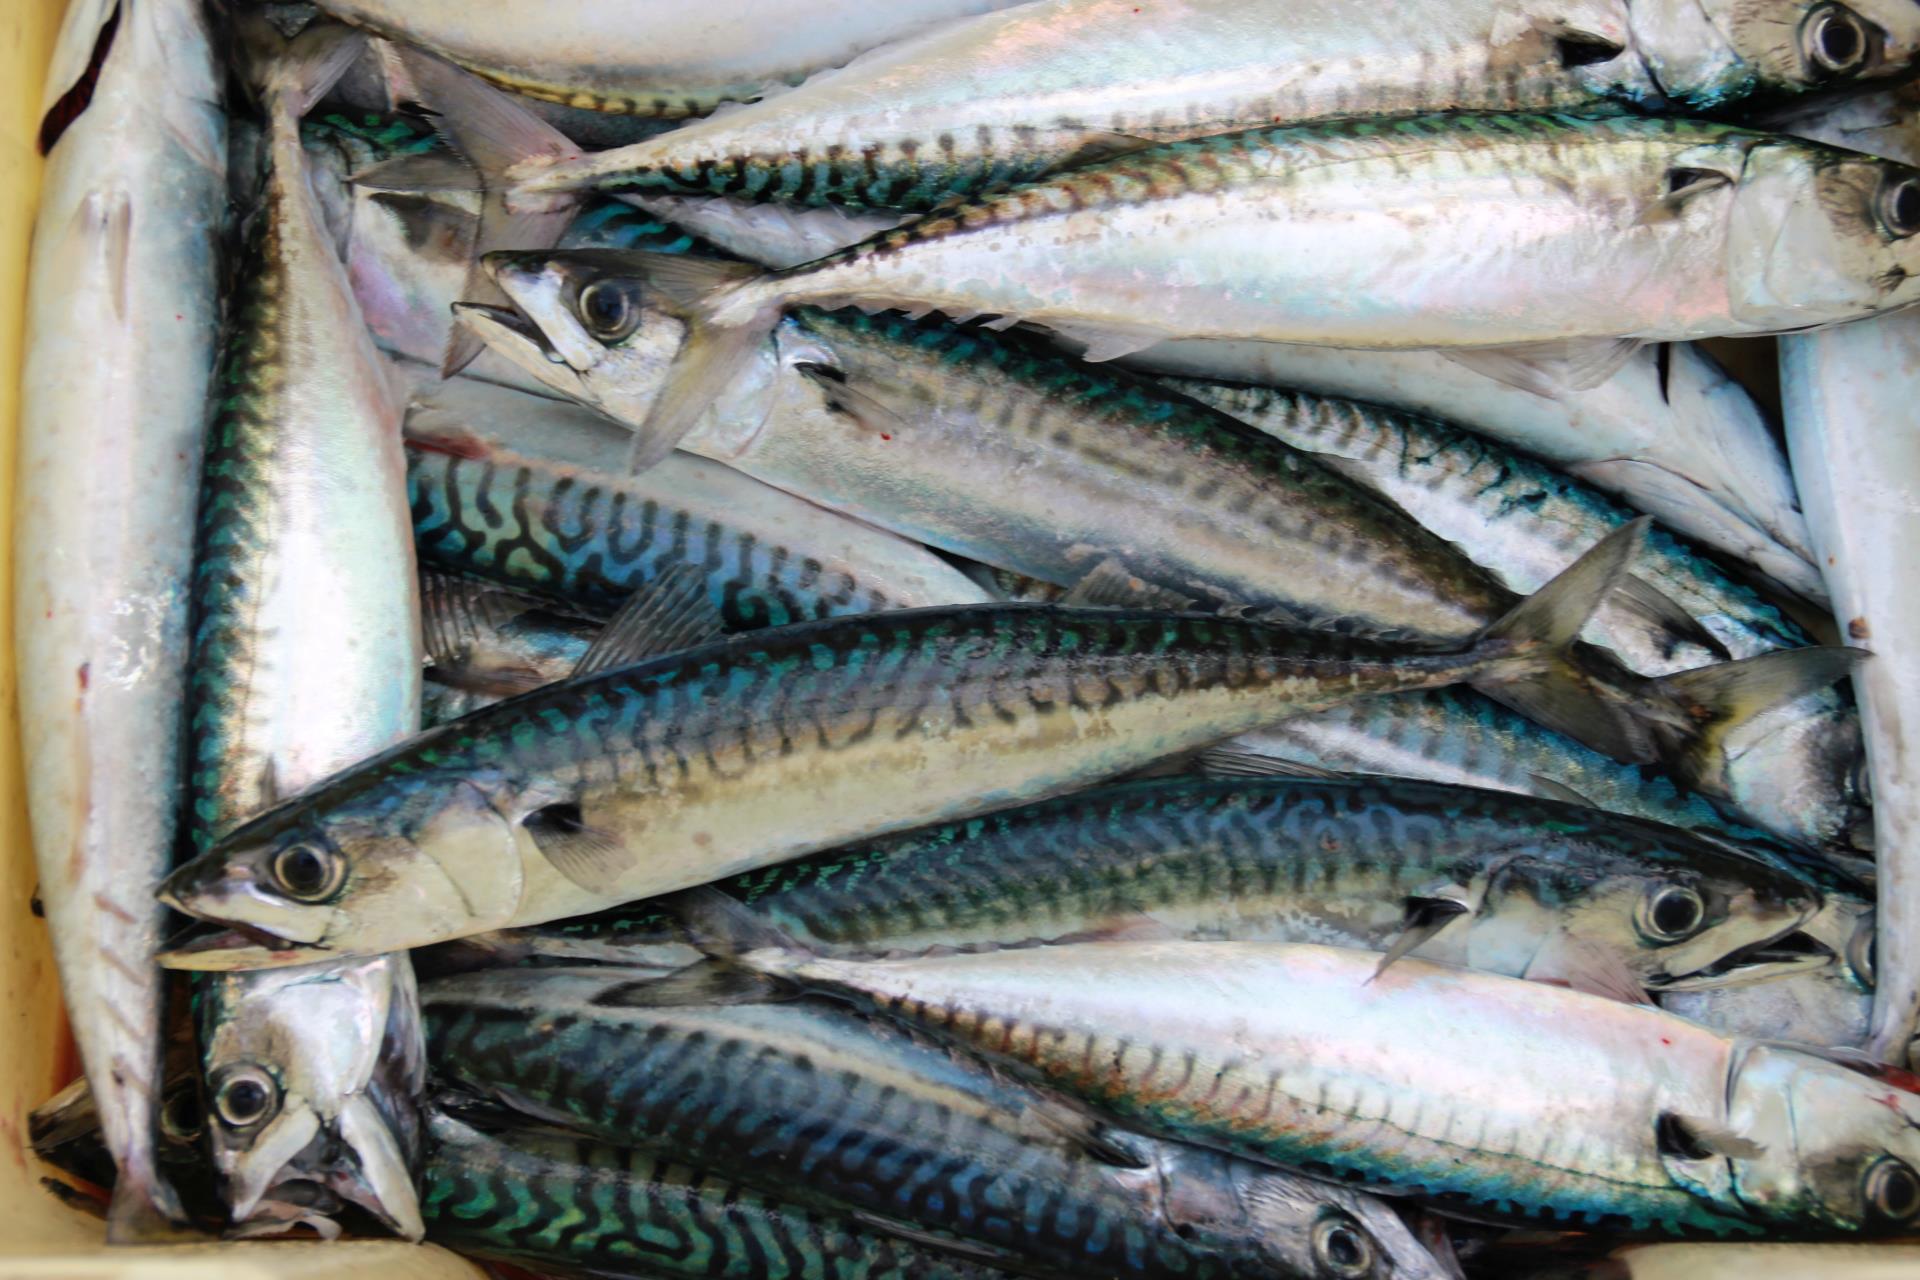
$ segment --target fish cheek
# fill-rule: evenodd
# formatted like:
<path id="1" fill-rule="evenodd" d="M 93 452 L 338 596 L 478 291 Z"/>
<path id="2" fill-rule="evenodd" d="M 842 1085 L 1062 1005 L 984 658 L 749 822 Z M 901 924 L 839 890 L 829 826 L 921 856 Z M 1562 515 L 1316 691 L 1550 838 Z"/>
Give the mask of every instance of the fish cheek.
<path id="1" fill-rule="evenodd" d="M 1873 278 L 1881 269 L 1870 265 L 1879 237 L 1869 217 L 1870 193 L 1860 192 L 1856 164 L 1816 164 L 1808 151 L 1789 144 L 1757 144 L 1749 152 L 1727 222 L 1726 284 L 1731 315 L 1749 327 L 1787 329 L 1853 316 L 1872 304 L 1880 292 Z"/>

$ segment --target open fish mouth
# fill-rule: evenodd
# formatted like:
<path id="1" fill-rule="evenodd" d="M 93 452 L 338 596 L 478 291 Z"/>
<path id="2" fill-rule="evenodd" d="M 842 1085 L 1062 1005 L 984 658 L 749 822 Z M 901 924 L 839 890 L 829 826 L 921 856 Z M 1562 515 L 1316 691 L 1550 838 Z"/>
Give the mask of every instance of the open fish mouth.
<path id="1" fill-rule="evenodd" d="M 218 971 L 299 966 L 332 958 L 333 952 L 288 940 L 256 927 L 236 924 L 213 927 L 203 923 L 195 923 L 173 937 L 155 959 L 165 968 L 194 971 Z"/>
<path id="2" fill-rule="evenodd" d="M 546 339 L 538 327 L 515 308 L 472 302 L 455 302 L 453 311 L 457 321 L 465 325 L 495 350 L 513 359 L 516 351 L 525 354 L 536 354 L 547 362 L 565 365 L 564 359 Z"/>
<path id="3" fill-rule="evenodd" d="M 1734 951 L 1708 967 L 1685 975 L 1672 977 L 1652 976 L 1647 981 L 1648 987 L 1659 992 L 1701 990 L 1773 979 L 1826 968 L 1839 962 L 1839 954 L 1815 937 L 1798 928 L 1774 938 Z"/>

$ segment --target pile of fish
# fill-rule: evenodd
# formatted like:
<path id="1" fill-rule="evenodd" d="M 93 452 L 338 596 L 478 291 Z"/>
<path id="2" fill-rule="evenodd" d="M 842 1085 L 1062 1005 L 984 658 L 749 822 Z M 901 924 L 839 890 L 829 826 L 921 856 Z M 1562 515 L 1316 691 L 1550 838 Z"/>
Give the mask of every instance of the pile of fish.
<path id="1" fill-rule="evenodd" d="M 19 682 L 40 890 L 84 1075 L 32 1117 L 32 1145 L 115 1239 L 388 1233 L 556 1274 L 840 1280 L 1377 1280 L 1582 1273 L 1624 1243 L 1674 1239 L 1827 1241 L 1920 1232 L 1920 1078 L 1906 1071 L 1920 999 L 1920 612 L 1902 554 L 1920 535 L 1920 318 L 1920 50 L 1912 0 L 985 0 L 274 4 L 74 0 L 47 82 L 15 530 Z M 1771 342 L 1715 345 L 1751 367 L 1736 381 L 1698 343 L 1777 334 L 1786 452 L 1775 435 Z"/>

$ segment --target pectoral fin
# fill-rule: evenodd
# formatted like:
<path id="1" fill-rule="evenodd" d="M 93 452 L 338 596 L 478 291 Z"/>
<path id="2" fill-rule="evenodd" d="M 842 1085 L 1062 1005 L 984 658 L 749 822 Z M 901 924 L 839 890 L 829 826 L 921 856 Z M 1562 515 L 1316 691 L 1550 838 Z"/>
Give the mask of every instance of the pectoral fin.
<path id="1" fill-rule="evenodd" d="M 528 814 L 521 823 L 543 856 L 568 880 L 594 894 L 614 893 L 622 876 L 635 865 L 636 859 L 615 834 L 585 824 L 579 804 L 566 802 L 547 805 Z"/>

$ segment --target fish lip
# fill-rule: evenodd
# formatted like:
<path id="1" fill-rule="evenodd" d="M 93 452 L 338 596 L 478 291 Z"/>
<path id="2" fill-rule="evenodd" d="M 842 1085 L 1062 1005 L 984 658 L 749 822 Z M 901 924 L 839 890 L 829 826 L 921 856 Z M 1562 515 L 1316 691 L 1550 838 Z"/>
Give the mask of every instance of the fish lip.
<path id="1" fill-rule="evenodd" d="M 259 927 L 235 924 L 211 930 L 204 922 L 196 922 L 173 936 L 156 956 L 156 962 L 167 969 L 208 972 L 247 969 L 292 967 L 332 958 L 332 951 L 281 938 Z"/>
<path id="2" fill-rule="evenodd" d="M 1776 936 L 1734 951 L 1708 967 L 1680 976 L 1651 976 L 1646 983 L 1649 988 L 1661 992 L 1681 992 L 1711 989 L 1812 971 L 1838 963 L 1841 956 L 1826 944 L 1797 927 Z"/>

